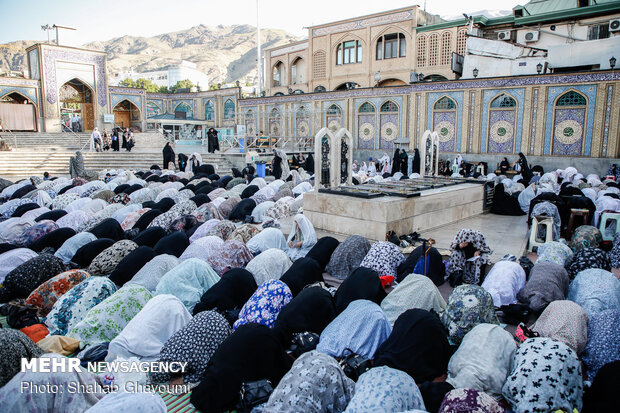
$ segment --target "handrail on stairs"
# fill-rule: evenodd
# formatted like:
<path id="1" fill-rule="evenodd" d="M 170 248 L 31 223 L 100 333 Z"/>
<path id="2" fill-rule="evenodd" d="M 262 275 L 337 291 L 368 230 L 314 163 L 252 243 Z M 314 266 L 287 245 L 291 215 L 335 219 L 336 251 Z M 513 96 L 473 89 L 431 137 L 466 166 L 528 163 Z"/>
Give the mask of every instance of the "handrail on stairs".
<path id="1" fill-rule="evenodd" d="M 78 148 L 81 142 L 80 139 L 80 137 L 77 133 L 70 129 L 66 128 L 63 124 L 59 122 L 57 125 L 61 126 L 61 131 L 64 133 L 69 133 L 73 134 L 77 142 L 77 143 Z"/>
<path id="2" fill-rule="evenodd" d="M 12 136 L 14 140 L 14 145 L 15 149 L 17 147 L 17 143 L 16 136 L 10 129 L 4 127 L 4 125 L 2 120 L 0 117 L 0 128 L 2 131 L 3 132 L 8 131 Z"/>

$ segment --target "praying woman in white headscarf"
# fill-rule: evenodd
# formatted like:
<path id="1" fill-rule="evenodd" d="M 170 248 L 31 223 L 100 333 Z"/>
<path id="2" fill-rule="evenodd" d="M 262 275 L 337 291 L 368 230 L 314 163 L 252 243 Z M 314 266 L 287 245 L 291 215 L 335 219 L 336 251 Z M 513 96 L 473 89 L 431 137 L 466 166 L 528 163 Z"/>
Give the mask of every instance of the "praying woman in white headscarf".
<path id="1" fill-rule="evenodd" d="M 299 214 L 295 216 L 294 225 L 289 236 L 287 241 L 288 249 L 287 253 L 292 262 L 293 261 L 305 257 L 311 248 L 316 244 L 317 240 L 316 233 L 312 224 L 306 216 Z"/>

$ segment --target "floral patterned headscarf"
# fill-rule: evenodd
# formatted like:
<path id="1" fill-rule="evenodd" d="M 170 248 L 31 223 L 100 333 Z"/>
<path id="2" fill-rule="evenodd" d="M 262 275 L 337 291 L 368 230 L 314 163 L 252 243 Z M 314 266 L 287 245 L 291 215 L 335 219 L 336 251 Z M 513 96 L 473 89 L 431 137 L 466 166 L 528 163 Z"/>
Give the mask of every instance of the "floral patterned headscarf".
<path id="1" fill-rule="evenodd" d="M 506 410 L 494 399 L 486 393 L 471 389 L 459 388 L 453 390 L 446 394 L 438 412 L 440 413 L 469 412 L 502 413 Z"/>
<path id="2" fill-rule="evenodd" d="M 74 287 L 86 279 L 91 276 L 86 271 L 80 270 L 71 270 L 62 273 L 50 279 L 42 284 L 30 294 L 26 300 L 27 304 L 37 307 L 39 315 L 44 316 L 51 311 L 52 307 L 61 296 Z"/>
<path id="3" fill-rule="evenodd" d="M 242 308 L 239 314 L 239 319 L 233 324 L 233 331 L 242 325 L 252 323 L 262 324 L 267 326 L 272 327 L 281 309 L 293 299 L 292 293 L 287 285 L 279 280 L 269 280 L 259 286 L 258 288 Z"/>
<path id="4" fill-rule="evenodd" d="M 500 324 L 495 311 L 492 296 L 481 287 L 473 285 L 461 285 L 454 289 L 449 298 L 446 310 L 442 313 L 441 318 L 444 325 L 448 331 L 450 340 L 452 344 L 459 344 L 465 335 L 478 324 L 486 323 L 493 324 Z"/>
<path id="5" fill-rule="evenodd" d="M 484 264 L 490 264 L 489 256 L 492 252 L 486 242 L 484 235 L 478 231 L 470 229 L 460 229 L 450 247 L 451 254 L 448 269 L 449 274 L 459 271 L 463 271 L 463 282 L 471 284 L 479 284 L 481 277 L 481 269 Z M 458 245 L 462 243 L 468 243 L 472 244 L 476 251 L 480 251 L 480 258 L 472 262 L 466 260 L 465 252 L 460 249 Z"/>

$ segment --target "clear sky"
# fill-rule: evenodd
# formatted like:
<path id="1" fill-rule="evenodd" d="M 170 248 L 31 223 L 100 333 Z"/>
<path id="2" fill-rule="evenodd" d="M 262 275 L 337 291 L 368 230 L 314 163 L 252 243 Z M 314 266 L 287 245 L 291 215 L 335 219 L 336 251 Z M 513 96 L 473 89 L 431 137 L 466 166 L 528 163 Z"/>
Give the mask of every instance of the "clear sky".
<path id="1" fill-rule="evenodd" d="M 256 0 L 34 0 L 0 0 L 0 10 L 3 16 L 0 32 L 0 43 L 18 40 L 46 40 L 47 36 L 39 26 L 47 24 L 74 27 L 78 31 L 61 33 L 61 44 L 78 45 L 96 40 L 107 40 L 125 35 L 148 36 L 186 29 L 201 24 L 210 26 L 238 24 L 256 24 Z M 261 27 L 279 28 L 298 36 L 307 36 L 304 27 L 417 4 L 424 6 L 424 0 L 387 0 L 383 1 L 353 0 L 259 0 Z M 528 1 L 510 0 L 428 0 L 426 6 L 428 12 L 445 16 L 458 16 L 462 13 L 471 13 L 481 10 L 510 10 L 518 4 L 523 4 Z"/>

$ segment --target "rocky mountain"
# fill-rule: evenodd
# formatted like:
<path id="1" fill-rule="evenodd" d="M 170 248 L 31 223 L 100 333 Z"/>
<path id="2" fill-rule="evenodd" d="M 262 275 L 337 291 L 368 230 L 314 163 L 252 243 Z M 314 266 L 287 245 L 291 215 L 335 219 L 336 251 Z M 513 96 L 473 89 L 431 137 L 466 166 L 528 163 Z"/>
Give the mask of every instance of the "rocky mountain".
<path id="1" fill-rule="evenodd" d="M 250 25 L 214 26 L 199 25 L 186 30 L 149 37 L 124 36 L 105 41 L 98 41 L 85 44 L 85 48 L 107 51 L 108 55 L 108 69 L 110 77 L 114 77 L 120 72 L 132 69 L 139 72 L 165 68 L 182 60 L 190 61 L 196 64 L 198 69 L 208 74 L 213 83 L 224 83 L 239 80 L 243 83 L 256 77 L 256 28 Z M 0 71 L 13 70 L 24 70 L 26 65 L 24 49 L 35 42 L 29 41 L 19 41 L 0 46 Z M 289 43 L 298 40 L 296 36 L 279 29 L 261 29 L 262 48 Z"/>

